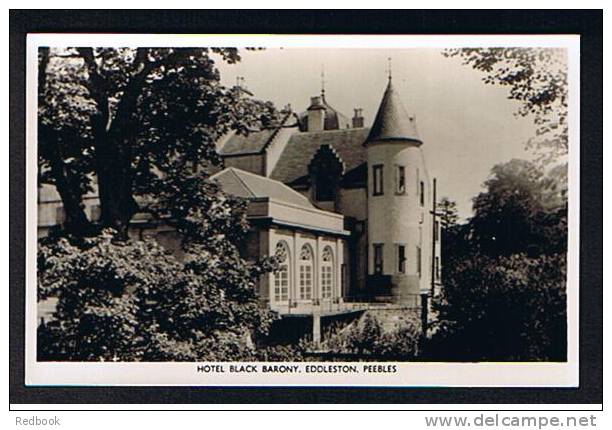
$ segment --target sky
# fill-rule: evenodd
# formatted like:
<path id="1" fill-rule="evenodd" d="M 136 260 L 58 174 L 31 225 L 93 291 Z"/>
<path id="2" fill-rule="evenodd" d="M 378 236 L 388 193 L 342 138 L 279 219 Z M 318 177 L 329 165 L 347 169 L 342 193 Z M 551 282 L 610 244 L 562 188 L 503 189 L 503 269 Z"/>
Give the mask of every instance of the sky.
<path id="1" fill-rule="evenodd" d="M 482 81 L 483 74 L 461 63 L 461 59 L 444 57 L 439 49 L 395 49 L 269 48 L 262 51 L 241 51 L 242 60 L 234 66 L 218 62 L 223 84 L 234 85 L 237 76 L 244 77 L 245 86 L 259 99 L 272 101 L 279 109 L 289 103 L 296 112 L 302 112 L 308 107 L 311 96 L 318 95 L 321 90 L 323 70 L 326 99 L 329 104 L 348 117 L 352 117 L 354 108 L 362 108 L 366 127 L 371 126 L 386 86 L 390 59 L 394 85 L 409 113 L 415 116 L 430 177 L 437 177 L 438 197 L 448 197 L 456 201 L 460 217 L 464 219 L 472 214 L 472 198 L 483 190 L 483 185 L 494 165 L 514 158 L 533 159 L 533 154 L 525 149 L 525 142 L 536 133 L 531 119 L 514 116 L 519 106 L 517 102 L 507 99 L 507 89 L 499 86 L 487 85 Z"/>

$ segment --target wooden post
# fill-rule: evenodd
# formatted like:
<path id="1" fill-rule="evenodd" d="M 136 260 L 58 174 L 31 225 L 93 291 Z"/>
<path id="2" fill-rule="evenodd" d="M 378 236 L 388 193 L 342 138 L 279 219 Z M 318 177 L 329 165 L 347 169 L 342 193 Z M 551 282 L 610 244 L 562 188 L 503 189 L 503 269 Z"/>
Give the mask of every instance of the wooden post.
<path id="1" fill-rule="evenodd" d="M 436 178 L 433 178 L 433 190 L 432 213 L 432 239 L 431 262 L 431 297 L 434 298 L 435 288 L 435 267 L 436 235 L 436 213 L 437 209 L 436 194 Z"/>
<path id="2" fill-rule="evenodd" d="M 313 343 L 317 349 L 319 347 L 321 343 L 321 318 L 320 314 L 316 313 L 313 313 L 312 337 Z"/>
<path id="3" fill-rule="evenodd" d="M 426 292 L 421 294 L 421 340 L 420 338 L 421 344 L 421 350 L 424 344 L 427 337 L 427 333 L 428 311 L 428 293 Z"/>

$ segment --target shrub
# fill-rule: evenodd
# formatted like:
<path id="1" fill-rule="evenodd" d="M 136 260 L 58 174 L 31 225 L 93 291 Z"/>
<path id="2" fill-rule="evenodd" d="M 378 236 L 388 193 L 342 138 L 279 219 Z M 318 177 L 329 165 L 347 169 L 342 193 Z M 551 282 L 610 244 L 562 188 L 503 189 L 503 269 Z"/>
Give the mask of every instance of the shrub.
<path id="1" fill-rule="evenodd" d="M 369 313 L 366 313 L 362 319 L 345 330 L 330 337 L 326 344 L 332 353 L 340 353 L 357 354 L 361 356 L 371 355 L 373 359 L 404 359 L 408 360 L 416 357 L 419 353 L 420 323 L 416 317 L 406 315 L 407 319 L 402 322 L 400 326 L 389 332 L 385 332 L 380 321 Z"/>

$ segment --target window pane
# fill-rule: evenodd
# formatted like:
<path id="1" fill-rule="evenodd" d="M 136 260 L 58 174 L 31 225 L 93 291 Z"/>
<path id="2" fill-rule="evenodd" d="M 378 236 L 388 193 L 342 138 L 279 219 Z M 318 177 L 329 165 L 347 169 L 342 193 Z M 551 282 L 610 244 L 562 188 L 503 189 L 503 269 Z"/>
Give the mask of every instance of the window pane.
<path id="1" fill-rule="evenodd" d="M 379 274 L 382 273 L 383 267 L 383 247 L 381 244 L 377 244 L 375 245 L 374 246 L 374 257 L 375 273 Z"/>
<path id="2" fill-rule="evenodd" d="M 397 176 L 396 181 L 397 187 L 396 192 L 399 194 L 404 194 L 405 192 L 405 167 L 403 166 L 398 166 L 397 169 Z"/>
<path id="3" fill-rule="evenodd" d="M 403 273 L 405 273 L 405 246 L 399 244 L 398 249 L 398 272 Z"/>
<path id="4" fill-rule="evenodd" d="M 425 197 L 424 194 L 424 183 L 422 180 L 420 183 L 420 205 L 423 206 L 424 206 Z"/>
<path id="5" fill-rule="evenodd" d="M 375 195 L 379 195 L 383 194 L 383 166 L 381 165 L 375 165 L 377 166 L 373 166 L 373 188 L 374 186 L 373 193 Z"/>

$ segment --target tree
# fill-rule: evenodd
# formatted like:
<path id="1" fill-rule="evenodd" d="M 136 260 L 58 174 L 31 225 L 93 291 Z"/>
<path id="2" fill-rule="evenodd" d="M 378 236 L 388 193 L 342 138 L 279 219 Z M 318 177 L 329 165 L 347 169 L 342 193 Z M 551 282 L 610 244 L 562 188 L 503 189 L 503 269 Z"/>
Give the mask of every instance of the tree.
<path id="1" fill-rule="evenodd" d="M 435 333 L 428 347 L 428 358 L 435 360 L 472 361 L 565 361 L 567 350 L 566 296 L 565 287 L 566 265 L 565 254 L 530 258 L 523 254 L 494 258 L 480 254 L 474 254 L 463 260 L 462 264 L 455 266 L 453 274 L 446 279 L 441 296 L 434 300 L 433 306 L 436 313 Z"/>
<path id="2" fill-rule="evenodd" d="M 551 162 L 568 152 L 568 84 L 566 51 L 562 49 L 552 48 L 515 48 L 468 48 L 446 49 L 443 54 L 448 57 L 460 57 L 464 64 L 484 73 L 483 81 L 487 84 L 504 86 L 509 89 L 508 98 L 519 102 L 520 106 L 516 114 L 523 117 L 532 116 L 537 129 L 536 134 L 526 145 L 539 153 L 542 162 Z"/>
<path id="3" fill-rule="evenodd" d="M 514 159 L 509 162 L 500 164 L 493 167 L 491 176 L 485 183 L 486 190 L 474 198 L 473 203 L 474 214 L 469 223 L 472 245 L 487 255 L 509 255 L 523 252 L 533 255 L 548 253 L 564 252 L 566 247 L 567 230 L 567 220 L 566 203 L 559 195 L 559 189 L 563 185 L 553 186 L 559 180 L 559 176 L 545 174 L 540 166 L 525 160 Z"/>
<path id="4" fill-rule="evenodd" d="M 458 216 L 456 204 L 457 203 L 447 197 L 443 197 L 437 205 L 437 212 L 439 217 L 441 228 L 441 258 L 444 263 L 442 266 L 442 279 L 446 278 L 448 270 L 452 265 L 453 259 L 460 258 L 466 253 L 470 251 L 465 233 L 465 224 L 458 224 Z"/>
<path id="5" fill-rule="evenodd" d="M 541 166 L 532 162 L 516 159 L 493 167 L 490 178 L 485 182 L 485 190 L 474 198 L 474 215 L 464 224 L 459 224 L 452 228 L 450 238 L 444 244 L 444 284 L 441 295 L 434 299 L 433 306 L 437 319 L 433 328 L 434 334 L 427 347 L 428 358 L 436 360 L 485 361 L 566 360 L 566 261 L 567 237 L 566 172 L 561 165 L 545 173 Z"/>
<path id="6" fill-rule="evenodd" d="M 67 228 L 40 240 L 38 258 L 38 298 L 58 297 L 58 303 L 53 320 L 39 327 L 39 353 L 42 360 L 66 360 L 177 361 L 254 359 L 256 353 L 252 340 L 265 335 L 275 315 L 260 306 L 256 285 L 260 275 L 275 269 L 274 257 L 255 262 L 243 260 L 238 251 L 247 231 L 246 202 L 227 195 L 208 178 L 208 167 L 218 162 L 215 147 L 216 138 L 232 129 L 245 134 L 249 128 L 269 125 L 277 115 L 272 105 L 247 98 L 241 88 L 222 88 L 211 54 L 216 53 L 232 63 L 240 58 L 234 49 L 78 49 L 39 51 L 39 164 L 42 182 L 56 185 L 66 210 Z M 148 213 L 150 223 L 170 224 L 180 233 L 183 256 L 181 260 L 151 240 L 130 240 L 126 230 L 135 211 Z M 102 230 L 93 227 L 84 215 L 82 196 L 96 186 L 102 207 Z"/>
<path id="7" fill-rule="evenodd" d="M 443 230 L 447 230 L 453 228 L 457 224 L 458 220 L 458 216 L 456 202 L 452 200 L 447 197 L 443 197 L 437 205 L 437 213 L 439 217 L 440 224 Z"/>
<path id="8" fill-rule="evenodd" d="M 184 361 L 254 359 L 256 352 L 252 341 L 266 336 L 274 315 L 261 307 L 256 286 L 261 274 L 275 269 L 275 258 L 266 258 L 258 263 L 243 260 L 238 251 L 238 245 L 248 230 L 245 201 L 223 195 L 216 184 L 207 181 L 204 173 L 181 170 L 174 171 L 162 181 L 163 192 L 159 192 L 155 203 L 161 212 L 166 213 L 181 236 L 184 258 L 179 260 L 152 240 L 116 240 L 114 230 L 104 230 L 101 235 L 83 239 L 75 243 L 68 238 L 51 236 L 40 240 L 38 263 L 39 298 L 57 297 L 59 301 L 53 320 L 39 328 L 40 340 L 40 360 Z"/>
<path id="9" fill-rule="evenodd" d="M 66 229 L 75 236 L 91 230 L 83 209 L 82 196 L 95 184 L 100 198 L 102 226 L 114 228 L 121 239 L 127 238 L 127 227 L 132 216 L 141 209 L 138 196 L 152 192 L 149 185 L 164 174 L 177 159 L 198 166 L 218 162 L 215 151 L 215 140 L 231 129 L 245 134 L 251 128 L 266 125 L 275 120 L 276 113 L 272 105 L 246 97 L 240 87 L 223 88 L 212 56 L 216 55 L 233 64 L 241 58 L 234 48 L 167 49 L 163 48 L 82 48 L 54 49 L 42 48 L 39 52 L 39 163 L 41 182 L 54 185 L 60 195 L 66 214 Z"/>

